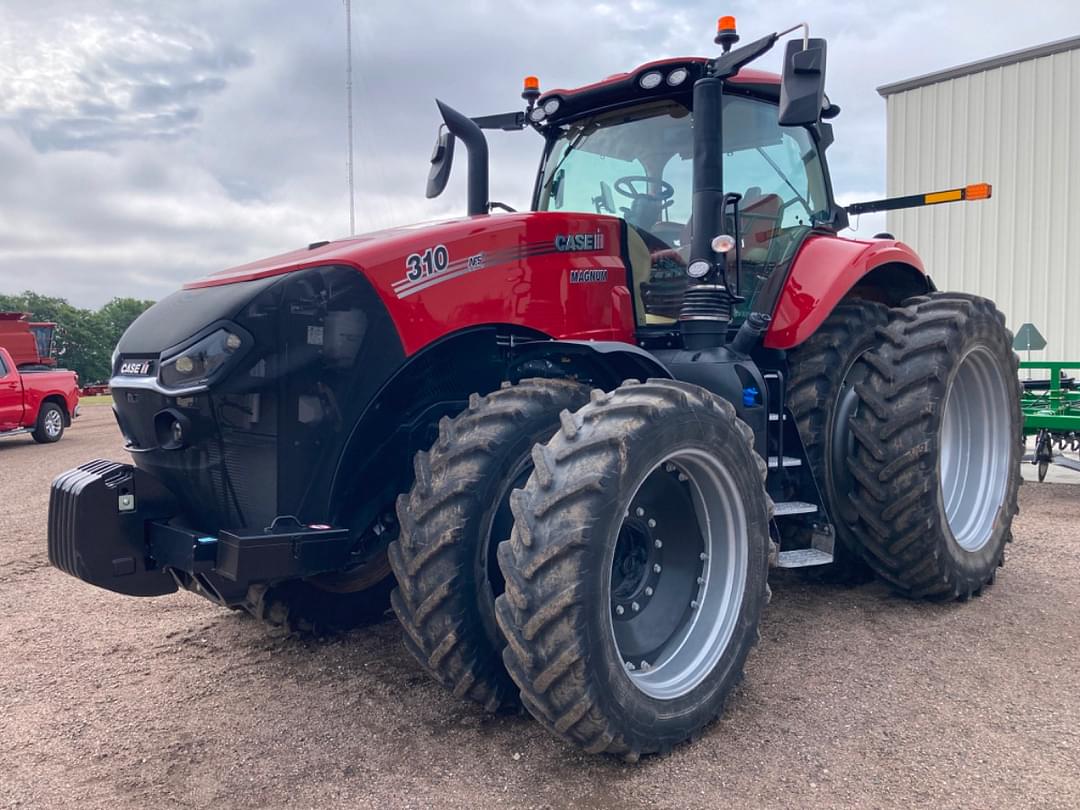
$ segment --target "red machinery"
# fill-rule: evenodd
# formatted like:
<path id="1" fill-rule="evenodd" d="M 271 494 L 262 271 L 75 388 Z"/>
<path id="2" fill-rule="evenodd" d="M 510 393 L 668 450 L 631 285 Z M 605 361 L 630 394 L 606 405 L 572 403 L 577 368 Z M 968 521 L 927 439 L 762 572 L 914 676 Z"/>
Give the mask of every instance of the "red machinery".
<path id="1" fill-rule="evenodd" d="M 457 140 L 468 149 L 468 217 L 326 242 L 209 276 L 160 301 L 133 323 L 116 348 L 111 386 L 117 417 L 134 465 L 95 460 L 62 475 L 52 484 L 49 559 L 75 577 L 121 593 L 150 596 L 183 588 L 294 629 L 343 624 L 382 607 L 388 589 L 410 652 L 443 684 L 493 710 L 521 704 L 544 725 L 587 750 L 635 758 L 688 739 L 716 716 L 739 680 L 767 597 L 769 567 L 833 566 L 841 575 L 866 566 L 910 598 L 965 599 L 994 580 L 1016 510 L 1021 429 L 1015 359 L 1003 317 L 985 298 L 937 291 L 912 249 L 891 237 L 844 239 L 848 213 L 988 197 L 987 185 L 841 207 L 834 198 L 825 160 L 839 108 L 824 95 L 825 42 L 804 34 L 787 42 L 782 78 L 745 67 L 798 27 L 735 48 L 734 19 L 721 19 L 718 56 L 661 60 L 583 87 L 541 93 L 536 79 L 526 79 L 523 110 L 473 119 L 439 103 L 444 124 L 431 159 L 428 196 L 446 187 Z M 498 214 L 489 199 L 485 129 L 535 130 L 543 149 L 530 211 Z"/>

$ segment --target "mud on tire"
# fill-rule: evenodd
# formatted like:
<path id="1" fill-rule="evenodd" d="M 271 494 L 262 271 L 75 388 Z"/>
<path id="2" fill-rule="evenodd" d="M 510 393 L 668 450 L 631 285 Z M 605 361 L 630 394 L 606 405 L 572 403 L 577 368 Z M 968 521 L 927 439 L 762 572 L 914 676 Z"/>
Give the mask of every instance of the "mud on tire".
<path id="1" fill-rule="evenodd" d="M 916 297 L 891 312 L 891 323 L 880 331 L 882 345 L 862 357 L 866 376 L 856 386 L 860 406 L 851 421 L 855 449 L 848 463 L 855 482 L 853 497 L 864 557 L 874 569 L 904 595 L 937 599 L 966 598 L 992 582 L 1011 535 L 1011 524 L 1016 513 L 1022 449 L 1018 363 L 1003 316 L 989 299 L 952 292 Z"/>
<path id="2" fill-rule="evenodd" d="M 392 606 L 405 631 L 404 644 L 422 665 L 457 696 L 471 698 L 492 712 L 517 704 L 517 688 L 506 673 L 501 658 L 503 643 L 495 622 L 494 599 L 502 590 L 502 577 L 495 560 L 495 545 L 509 536 L 512 523 L 508 500 L 511 489 L 524 483 L 532 469 L 531 450 L 536 443 L 546 441 L 559 426 L 559 411 L 581 407 L 588 399 L 588 389 L 577 382 L 555 379 L 529 379 L 482 397 L 474 394 L 463 414 L 440 421 L 439 437 L 430 450 L 415 456 L 415 483 L 411 491 L 397 500 L 401 534 L 388 551 L 399 586 L 392 594 Z"/>
<path id="3" fill-rule="evenodd" d="M 628 382 L 610 394 L 593 390 L 591 402 L 576 413 L 562 413 L 562 427 L 546 445 L 534 448 L 535 469 L 526 486 L 510 498 L 516 522 L 510 540 L 499 545 L 498 556 L 507 589 L 496 601 L 496 613 L 507 642 L 503 658 L 527 709 L 547 728 L 591 753 L 605 752 L 633 760 L 646 753 L 664 751 L 693 736 L 722 712 L 724 702 L 740 679 L 766 598 L 771 504 L 764 490 L 765 464 L 753 451 L 751 429 L 737 419 L 731 405 L 696 386 L 668 380 L 651 380 L 644 384 Z M 633 608 L 617 609 L 641 592 L 659 601 L 666 581 L 647 584 L 657 565 L 680 575 L 670 583 L 677 589 L 688 573 L 689 592 L 678 611 L 649 616 L 652 605 L 639 606 L 643 636 L 674 615 L 679 623 L 671 636 L 660 637 L 653 663 L 624 661 L 625 649 L 638 641 L 631 631 L 617 627 Z M 663 537 L 663 561 L 636 567 L 619 563 L 617 553 L 632 537 L 632 531 L 645 533 L 644 555 Z M 650 535 L 649 515 L 637 499 L 652 486 L 658 487 L 657 506 L 677 507 L 657 517 L 657 536 Z M 679 515 L 693 526 L 703 557 L 694 549 L 693 536 L 679 530 Z M 705 510 L 715 530 L 707 537 L 700 531 L 699 510 Z M 692 564 L 680 570 L 670 555 L 680 555 Z M 715 641 L 699 646 L 711 627 Z M 694 565 L 703 577 L 694 584 Z M 628 553 L 622 563 L 635 562 Z"/>

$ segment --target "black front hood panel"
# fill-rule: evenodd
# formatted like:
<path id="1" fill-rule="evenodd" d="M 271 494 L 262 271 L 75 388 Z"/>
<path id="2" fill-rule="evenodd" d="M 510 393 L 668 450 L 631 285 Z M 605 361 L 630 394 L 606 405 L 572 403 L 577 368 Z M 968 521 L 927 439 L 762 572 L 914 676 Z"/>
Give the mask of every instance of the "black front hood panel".
<path id="1" fill-rule="evenodd" d="M 160 479 L 180 500 L 186 524 L 205 532 L 266 526 L 278 515 L 291 514 L 311 523 L 328 520 L 334 471 L 353 428 L 380 387 L 403 362 L 404 353 L 394 325 L 370 283 L 355 267 L 325 266 L 263 280 L 183 291 L 164 299 L 137 320 L 119 342 L 120 363 L 127 357 L 155 357 L 219 321 L 234 322 L 254 338 L 254 345 L 208 391 L 180 396 L 113 378 L 113 392 L 116 414 L 136 465 Z M 184 425 L 184 448 L 166 450 L 176 418 Z"/>

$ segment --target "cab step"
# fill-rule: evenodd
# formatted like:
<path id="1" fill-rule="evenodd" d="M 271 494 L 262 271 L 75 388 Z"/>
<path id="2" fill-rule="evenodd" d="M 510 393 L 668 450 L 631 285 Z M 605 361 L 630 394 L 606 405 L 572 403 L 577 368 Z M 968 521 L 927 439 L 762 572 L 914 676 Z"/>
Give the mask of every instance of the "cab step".
<path id="1" fill-rule="evenodd" d="M 780 551 L 776 561 L 777 567 L 786 568 L 797 568 L 824 565 L 833 562 L 833 554 L 835 534 L 831 524 L 815 524 L 812 532 L 809 547 L 785 550 Z"/>
<path id="2" fill-rule="evenodd" d="M 774 517 L 779 517 L 804 514 L 812 514 L 818 512 L 818 508 L 815 504 L 799 501 L 782 501 L 774 503 Z"/>
<path id="3" fill-rule="evenodd" d="M 833 555 L 820 549 L 814 548 L 805 548 L 786 551 L 781 551 L 778 556 L 777 566 L 783 568 L 794 568 L 815 566 L 827 564 L 833 562 Z"/>

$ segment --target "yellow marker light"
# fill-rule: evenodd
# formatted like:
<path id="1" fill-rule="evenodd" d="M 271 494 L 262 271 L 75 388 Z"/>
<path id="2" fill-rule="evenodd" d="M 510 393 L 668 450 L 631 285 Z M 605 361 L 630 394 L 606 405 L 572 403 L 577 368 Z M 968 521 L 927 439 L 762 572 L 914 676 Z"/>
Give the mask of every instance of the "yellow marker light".
<path id="1" fill-rule="evenodd" d="M 966 186 L 965 191 L 965 199 L 970 200 L 979 200 L 992 198 L 992 186 L 988 183 L 978 183 Z"/>
<path id="2" fill-rule="evenodd" d="M 953 190 L 924 194 L 924 204 L 933 204 L 954 201 L 958 201 L 963 199 L 963 189 L 951 189 Z"/>

